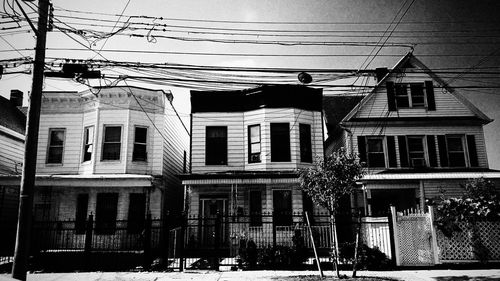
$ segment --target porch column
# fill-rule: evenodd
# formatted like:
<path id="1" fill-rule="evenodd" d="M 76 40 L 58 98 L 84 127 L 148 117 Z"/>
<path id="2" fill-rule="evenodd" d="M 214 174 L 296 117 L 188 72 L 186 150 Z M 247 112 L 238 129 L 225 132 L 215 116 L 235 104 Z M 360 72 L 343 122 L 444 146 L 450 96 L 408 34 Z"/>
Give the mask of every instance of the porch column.
<path id="1" fill-rule="evenodd" d="M 420 180 L 419 183 L 420 202 L 420 206 L 421 210 L 425 211 L 425 198 L 424 185 L 424 181 L 422 180 Z"/>

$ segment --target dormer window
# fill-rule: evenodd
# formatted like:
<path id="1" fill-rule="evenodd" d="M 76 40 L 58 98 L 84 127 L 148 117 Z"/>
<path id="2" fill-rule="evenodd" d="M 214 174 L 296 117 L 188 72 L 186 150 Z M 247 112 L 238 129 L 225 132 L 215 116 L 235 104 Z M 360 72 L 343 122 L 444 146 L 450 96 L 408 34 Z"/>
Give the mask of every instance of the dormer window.
<path id="1" fill-rule="evenodd" d="M 388 81 L 390 82 L 386 82 L 387 91 L 388 105 L 389 111 L 395 111 L 399 109 L 412 108 L 425 108 L 428 110 L 435 110 L 435 104 L 433 86 L 432 81 L 426 81 L 423 83 L 395 83 Z"/>

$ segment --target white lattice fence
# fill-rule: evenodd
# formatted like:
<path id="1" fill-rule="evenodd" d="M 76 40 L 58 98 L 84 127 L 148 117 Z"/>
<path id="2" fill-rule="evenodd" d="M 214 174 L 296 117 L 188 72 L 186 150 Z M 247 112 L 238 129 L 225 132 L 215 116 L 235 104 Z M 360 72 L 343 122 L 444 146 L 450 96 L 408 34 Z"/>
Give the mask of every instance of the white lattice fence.
<path id="1" fill-rule="evenodd" d="M 437 231 L 437 242 L 439 250 L 439 259 L 443 262 L 475 261 L 479 260 L 474 253 L 474 249 L 472 241 L 472 235 L 470 227 L 465 222 L 461 222 L 458 226 L 462 230 L 454 232 L 450 238 L 446 237 L 441 231 Z M 496 261 L 500 260 L 500 222 L 486 222 L 477 222 L 477 228 L 482 244 L 487 250 L 489 261 Z"/>

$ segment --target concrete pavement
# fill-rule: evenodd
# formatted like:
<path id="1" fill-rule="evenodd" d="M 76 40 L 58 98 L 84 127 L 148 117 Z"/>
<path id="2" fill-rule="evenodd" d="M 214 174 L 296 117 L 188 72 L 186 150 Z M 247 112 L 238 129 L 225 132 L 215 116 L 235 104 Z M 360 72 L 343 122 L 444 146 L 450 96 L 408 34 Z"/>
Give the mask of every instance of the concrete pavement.
<path id="1" fill-rule="evenodd" d="M 275 281 L 286 280 L 290 277 L 317 275 L 317 271 L 274 271 L 270 270 L 254 271 L 226 271 L 220 272 L 199 270 L 197 271 L 175 272 L 93 272 L 71 273 L 36 273 L 28 275 L 28 281 L 63 281 L 67 280 L 78 281 L 147 281 L 151 280 L 158 281 L 165 281 L 169 280 L 184 281 L 196 280 L 205 281 L 246 281 L 255 280 L 266 281 L 264 280 Z M 444 281 L 470 280 L 483 281 L 500 280 L 500 269 L 490 269 L 486 270 L 414 270 L 392 271 L 359 271 L 357 276 L 370 277 L 388 277 L 399 280 L 412 281 L 427 281 L 431 280 Z M 326 271 L 325 275 L 330 277 L 334 274 L 330 271 Z M 351 272 L 346 271 L 341 273 L 351 276 Z M 0 281 L 4 277 L 9 275 L 0 275 Z"/>

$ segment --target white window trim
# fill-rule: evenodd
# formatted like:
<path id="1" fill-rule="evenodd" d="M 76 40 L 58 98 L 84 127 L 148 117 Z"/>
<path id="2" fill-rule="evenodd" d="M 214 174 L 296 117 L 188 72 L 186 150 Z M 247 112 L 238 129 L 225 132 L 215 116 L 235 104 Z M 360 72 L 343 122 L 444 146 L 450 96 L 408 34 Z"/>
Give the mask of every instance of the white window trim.
<path id="1" fill-rule="evenodd" d="M 402 83 L 394 83 L 394 98 L 396 101 L 396 107 L 398 110 L 401 109 L 426 109 L 428 108 L 427 99 L 427 90 L 424 82 L 406 82 Z M 422 86 L 423 92 L 424 102 L 423 106 L 413 106 L 412 97 L 411 84 L 421 84 Z M 398 97 L 396 89 L 396 85 L 406 85 L 406 98 L 407 96 L 409 106 L 407 107 L 399 107 L 397 104 L 397 97 Z"/>
<path id="2" fill-rule="evenodd" d="M 140 125 L 135 125 L 134 128 L 133 142 L 132 153 L 132 161 L 136 163 L 147 163 L 149 159 L 148 155 L 149 149 L 149 144 L 148 140 L 149 140 L 150 131 L 148 126 Z M 146 149 L 146 159 L 144 160 L 134 160 L 133 155 L 134 155 L 136 142 L 135 137 L 136 129 L 138 128 L 142 128 L 146 129 L 146 143 L 138 143 L 136 144 L 145 145 Z"/>
<path id="3" fill-rule="evenodd" d="M 64 162 L 64 158 L 66 139 L 66 128 L 49 128 L 47 143 L 46 156 L 46 160 L 45 162 L 46 166 L 63 166 Z M 51 146 L 50 141 L 51 143 L 51 135 L 52 131 L 63 131 L 64 133 L 64 135 L 62 147 L 62 155 L 61 162 L 59 163 L 50 163 L 48 162 L 49 156 L 49 151 Z"/>
<path id="4" fill-rule="evenodd" d="M 365 148 L 366 154 L 366 161 L 369 169 L 384 169 L 389 167 L 388 162 L 388 151 L 386 137 L 384 136 L 366 136 Z M 368 139 L 377 139 L 382 140 L 382 145 L 384 157 L 384 167 L 374 167 L 370 166 L 369 159 Z"/>
<path id="5" fill-rule="evenodd" d="M 117 125 L 109 124 L 104 124 L 102 128 L 102 136 L 101 147 L 100 151 L 101 151 L 100 157 L 100 161 L 103 162 L 121 162 L 122 158 L 123 148 L 122 150 L 124 132 L 122 124 L 115 124 Z M 120 127 L 121 132 L 120 137 L 120 155 L 119 159 L 112 160 L 108 159 L 103 159 L 104 152 L 105 136 L 105 132 L 107 127 Z"/>
<path id="6" fill-rule="evenodd" d="M 415 168 L 412 163 L 412 159 L 410 156 L 410 151 L 409 138 L 420 138 L 422 142 L 423 147 L 423 151 L 425 164 L 423 167 L 430 167 L 430 162 L 429 158 L 428 151 L 427 143 L 425 135 L 406 135 L 406 139 L 407 153 L 408 161 L 411 168 Z"/>
<path id="7" fill-rule="evenodd" d="M 446 144 L 446 151 L 448 159 L 448 167 L 454 168 L 458 168 L 471 167 L 470 164 L 469 156 L 468 147 L 465 134 L 447 134 L 446 136 L 445 134 Z M 463 150 L 465 166 L 452 166 L 451 164 L 449 151 L 448 140 L 449 137 L 457 137 L 461 139 L 462 146 Z"/>
<path id="8" fill-rule="evenodd" d="M 83 164 L 86 164 L 92 162 L 93 159 L 95 159 L 95 134 L 96 132 L 95 127 L 94 125 L 90 125 L 88 126 L 84 126 L 83 130 L 82 147 L 81 161 L 79 161 Z M 88 128 L 92 128 L 93 130 L 93 136 L 91 142 L 92 148 L 92 152 L 91 159 L 89 160 L 84 160 L 85 150 L 85 146 L 87 145 L 85 142 L 85 137 L 86 131 Z"/>

